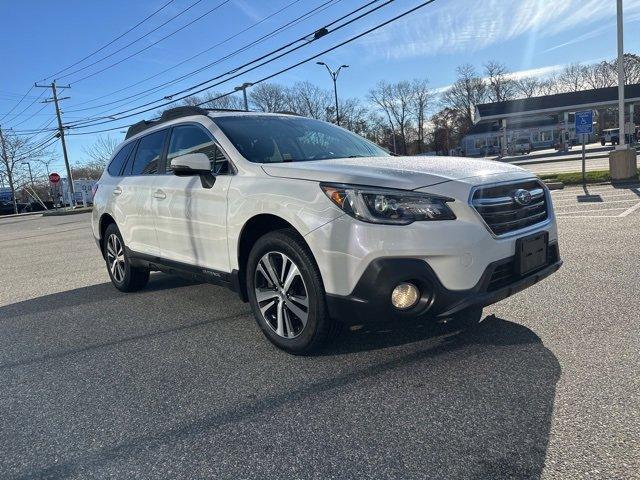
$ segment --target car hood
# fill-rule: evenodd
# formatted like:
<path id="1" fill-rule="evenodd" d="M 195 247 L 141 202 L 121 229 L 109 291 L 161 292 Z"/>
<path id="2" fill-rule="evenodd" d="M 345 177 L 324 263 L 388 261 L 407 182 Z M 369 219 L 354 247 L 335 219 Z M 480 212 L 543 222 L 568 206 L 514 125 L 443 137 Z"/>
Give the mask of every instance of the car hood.
<path id="1" fill-rule="evenodd" d="M 262 164 L 263 171 L 270 176 L 314 181 L 376 186 L 412 190 L 454 180 L 477 184 L 507 180 L 522 177 L 533 177 L 531 173 L 517 166 L 495 161 L 457 157 L 431 156 L 405 157 L 376 157 L 321 160 L 272 164 Z"/>

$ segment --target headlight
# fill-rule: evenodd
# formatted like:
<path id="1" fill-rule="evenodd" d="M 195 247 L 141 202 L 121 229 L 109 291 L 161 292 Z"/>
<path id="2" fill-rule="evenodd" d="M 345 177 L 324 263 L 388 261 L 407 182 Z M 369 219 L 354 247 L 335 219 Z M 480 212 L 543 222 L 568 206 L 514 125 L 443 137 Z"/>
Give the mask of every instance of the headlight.
<path id="1" fill-rule="evenodd" d="M 363 221 L 373 223 L 406 225 L 416 221 L 451 220 L 457 218 L 446 203 L 454 201 L 453 199 L 409 191 L 374 188 L 347 185 L 321 184 L 320 186 L 329 199 L 345 212 L 353 217 Z"/>

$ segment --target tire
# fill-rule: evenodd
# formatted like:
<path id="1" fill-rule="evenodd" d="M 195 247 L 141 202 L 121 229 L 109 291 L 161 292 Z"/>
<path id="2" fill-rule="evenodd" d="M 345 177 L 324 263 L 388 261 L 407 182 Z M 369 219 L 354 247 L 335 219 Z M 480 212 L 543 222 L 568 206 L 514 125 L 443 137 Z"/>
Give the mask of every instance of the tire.
<path id="1" fill-rule="evenodd" d="M 602 146 L 605 146 L 606 142 L 605 140 L 601 140 L 601 142 L 600 142 Z"/>
<path id="2" fill-rule="evenodd" d="M 318 267 L 309 249 L 293 230 L 281 230 L 269 233 L 258 239 L 249 254 L 246 271 L 246 283 L 248 296 L 256 322 L 268 339 L 277 347 L 292 354 L 304 355 L 316 352 L 337 332 L 339 324 L 329 317 L 326 304 L 324 287 Z"/>
<path id="3" fill-rule="evenodd" d="M 103 255 L 105 259 L 107 270 L 113 285 L 119 290 L 125 292 L 132 292 L 140 290 L 145 287 L 149 279 L 149 270 L 145 268 L 132 266 L 127 255 L 122 235 L 116 225 L 112 223 L 106 229 L 103 241 Z"/>

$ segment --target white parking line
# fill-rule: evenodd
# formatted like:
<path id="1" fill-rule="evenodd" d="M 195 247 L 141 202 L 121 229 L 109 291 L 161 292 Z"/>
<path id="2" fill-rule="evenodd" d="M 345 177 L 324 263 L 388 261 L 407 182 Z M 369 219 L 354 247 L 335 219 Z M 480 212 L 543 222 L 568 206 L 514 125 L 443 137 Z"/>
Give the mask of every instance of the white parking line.
<path id="1" fill-rule="evenodd" d="M 620 214 L 619 217 L 625 217 L 629 215 L 640 208 L 640 202 L 637 203 L 637 204 L 629 208 L 625 211 Z"/>
<path id="2" fill-rule="evenodd" d="M 607 196 L 597 195 L 593 195 L 602 197 L 602 202 L 597 202 L 583 201 L 578 203 L 606 203 L 608 198 L 615 198 L 619 197 L 630 196 L 630 201 L 639 199 L 639 197 L 635 195 L 628 193 L 618 193 L 620 194 L 605 195 Z M 554 204 L 559 202 L 574 201 L 580 196 L 584 196 L 584 194 L 578 194 L 574 195 L 568 196 L 562 198 L 554 199 Z"/>
<path id="3" fill-rule="evenodd" d="M 578 214 L 594 212 L 601 212 L 615 210 L 622 210 L 626 208 L 624 207 L 613 207 L 613 208 L 591 209 L 583 210 L 579 210 L 567 212 L 556 212 L 556 216 L 561 215 L 567 215 Z"/>

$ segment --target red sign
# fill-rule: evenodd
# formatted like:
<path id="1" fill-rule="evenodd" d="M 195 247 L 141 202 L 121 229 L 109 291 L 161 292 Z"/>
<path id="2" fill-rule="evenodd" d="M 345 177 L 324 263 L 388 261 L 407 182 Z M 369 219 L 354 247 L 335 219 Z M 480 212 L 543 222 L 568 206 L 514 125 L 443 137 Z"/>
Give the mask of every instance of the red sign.
<path id="1" fill-rule="evenodd" d="M 49 181 L 54 184 L 57 184 L 60 180 L 61 178 L 59 174 L 54 172 L 49 175 Z"/>

